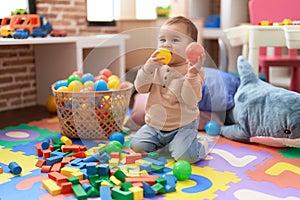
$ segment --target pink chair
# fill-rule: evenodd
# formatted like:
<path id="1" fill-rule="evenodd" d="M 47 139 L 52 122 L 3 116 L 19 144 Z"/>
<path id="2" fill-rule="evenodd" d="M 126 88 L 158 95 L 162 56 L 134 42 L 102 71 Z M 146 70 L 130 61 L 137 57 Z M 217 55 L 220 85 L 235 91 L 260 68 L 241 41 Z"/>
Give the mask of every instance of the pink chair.
<path id="1" fill-rule="evenodd" d="M 300 1 L 298 0 L 249 0 L 249 10 L 250 20 L 251 24 L 258 25 L 260 21 L 281 22 L 285 19 L 300 20 Z M 274 47 L 274 55 L 267 55 L 267 50 L 265 46 L 260 49 L 260 53 L 259 64 L 260 72 L 265 73 L 268 82 L 269 80 L 269 67 L 291 67 L 291 75 L 290 90 L 295 91 L 300 93 L 300 57 L 297 49 L 289 49 L 287 55 L 282 55 L 282 47 Z"/>

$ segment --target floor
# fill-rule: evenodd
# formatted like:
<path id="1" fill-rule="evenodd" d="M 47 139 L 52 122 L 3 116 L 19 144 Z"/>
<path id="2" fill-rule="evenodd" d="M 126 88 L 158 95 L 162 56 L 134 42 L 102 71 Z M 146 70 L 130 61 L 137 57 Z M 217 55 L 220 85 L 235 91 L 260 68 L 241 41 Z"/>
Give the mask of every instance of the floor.
<path id="1" fill-rule="evenodd" d="M 27 123 L 31 121 L 38 120 L 49 117 L 52 117 L 56 115 L 56 113 L 51 113 L 47 110 L 45 106 L 31 106 L 33 107 L 28 107 L 19 109 L 6 111 L 0 112 L 0 129 L 4 128 L 8 126 L 14 126 L 18 125 L 22 123 Z"/>

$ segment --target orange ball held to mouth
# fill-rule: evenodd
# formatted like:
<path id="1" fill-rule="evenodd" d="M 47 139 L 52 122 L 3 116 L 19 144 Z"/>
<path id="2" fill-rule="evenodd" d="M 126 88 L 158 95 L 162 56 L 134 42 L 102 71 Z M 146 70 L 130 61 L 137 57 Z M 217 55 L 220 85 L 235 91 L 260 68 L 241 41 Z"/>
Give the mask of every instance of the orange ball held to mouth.
<path id="1" fill-rule="evenodd" d="M 196 42 L 193 42 L 191 43 L 187 46 L 185 53 L 186 53 L 186 56 L 189 61 L 189 62 L 193 63 L 197 63 L 199 58 L 201 63 L 204 59 L 205 53 L 204 49 L 202 45 Z"/>
<path id="2" fill-rule="evenodd" d="M 164 59 L 162 60 L 157 61 L 159 62 L 163 62 L 161 63 L 167 64 L 171 61 L 172 55 L 170 51 L 168 50 L 170 49 L 164 48 L 159 48 L 159 53 L 155 55 L 157 56 L 154 57 L 164 57 Z"/>

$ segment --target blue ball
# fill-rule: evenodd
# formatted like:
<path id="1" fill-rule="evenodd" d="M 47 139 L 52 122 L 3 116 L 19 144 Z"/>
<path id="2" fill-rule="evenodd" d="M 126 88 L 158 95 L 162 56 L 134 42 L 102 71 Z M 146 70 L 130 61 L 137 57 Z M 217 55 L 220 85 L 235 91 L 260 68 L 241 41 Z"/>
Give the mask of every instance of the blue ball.
<path id="1" fill-rule="evenodd" d="M 217 122 L 213 121 L 208 122 L 205 126 L 205 130 L 208 135 L 213 136 L 218 136 L 220 133 L 220 126 Z"/>
<path id="2" fill-rule="evenodd" d="M 90 73 L 86 73 L 82 76 L 81 80 L 83 84 L 84 83 L 87 81 L 93 81 L 94 83 L 94 76 Z"/>
<path id="3" fill-rule="evenodd" d="M 107 83 L 103 80 L 97 80 L 94 85 L 94 90 L 97 91 L 107 91 L 108 90 Z"/>
<path id="4" fill-rule="evenodd" d="M 66 80 L 61 80 L 57 81 L 54 87 L 55 91 L 56 90 L 61 87 L 63 86 L 68 87 L 68 81 Z"/>
<path id="5" fill-rule="evenodd" d="M 119 132 L 115 132 L 111 134 L 109 138 L 110 141 L 117 141 L 121 143 L 123 145 L 125 140 L 123 134 Z"/>

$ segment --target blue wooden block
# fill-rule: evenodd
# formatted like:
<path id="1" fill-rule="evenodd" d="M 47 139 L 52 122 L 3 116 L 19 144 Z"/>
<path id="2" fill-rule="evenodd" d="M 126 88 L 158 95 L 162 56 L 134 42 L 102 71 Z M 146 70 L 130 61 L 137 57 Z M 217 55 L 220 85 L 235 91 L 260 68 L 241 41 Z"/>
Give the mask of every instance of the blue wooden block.
<path id="1" fill-rule="evenodd" d="M 87 163 L 86 166 L 87 175 L 95 175 L 97 173 L 96 168 L 96 163 Z"/>
<path id="2" fill-rule="evenodd" d="M 101 186 L 100 189 L 100 195 L 101 199 L 108 200 L 112 200 L 110 189 L 110 187 L 108 186 Z"/>
<path id="3" fill-rule="evenodd" d="M 48 148 L 50 145 L 50 139 L 48 138 L 44 140 L 43 140 L 41 144 L 42 149 L 48 149 Z"/>
<path id="4" fill-rule="evenodd" d="M 54 163 L 61 162 L 63 158 L 63 156 L 51 156 L 53 157 L 46 158 L 46 165 L 50 166 L 54 164 Z"/>
<path id="5" fill-rule="evenodd" d="M 100 162 L 103 163 L 109 163 L 107 162 L 111 159 L 110 155 L 105 152 L 102 154 L 101 154 L 100 158 Z"/>
<path id="6" fill-rule="evenodd" d="M 90 183 L 86 183 L 82 185 L 82 187 L 86 192 L 93 187 L 92 186 Z"/>
<path id="7" fill-rule="evenodd" d="M 83 162 L 98 162 L 100 159 L 101 158 L 99 154 L 94 154 L 90 156 L 83 159 Z"/>
<path id="8" fill-rule="evenodd" d="M 176 191 L 176 185 L 170 186 L 172 185 L 167 184 L 165 185 L 164 186 L 165 192 L 167 193 Z"/>
<path id="9" fill-rule="evenodd" d="M 144 163 L 140 165 L 140 171 L 145 170 L 148 172 L 151 172 L 151 165 L 146 163 Z"/>
<path id="10" fill-rule="evenodd" d="M 166 165 L 162 162 L 158 160 L 153 159 L 148 157 L 146 157 L 142 159 L 150 162 L 155 165 L 161 166 L 165 166 Z"/>
<path id="11" fill-rule="evenodd" d="M 20 174 L 22 172 L 22 168 L 15 162 L 10 162 L 8 166 L 11 172 L 12 173 L 16 175 Z"/>
<path id="12" fill-rule="evenodd" d="M 174 186 L 176 186 L 177 178 L 172 174 L 163 174 L 165 175 L 161 176 L 167 180 L 167 185 Z"/>
<path id="13" fill-rule="evenodd" d="M 149 198 L 151 198 L 155 196 L 155 191 L 150 185 L 145 182 L 142 182 L 144 191 L 144 197 Z"/>
<path id="14" fill-rule="evenodd" d="M 50 157 L 55 156 L 60 156 L 64 157 L 65 155 L 65 153 L 63 152 L 59 152 L 53 151 L 55 152 L 50 152 Z"/>
<path id="15" fill-rule="evenodd" d="M 82 162 L 84 160 L 80 158 L 77 158 L 73 160 L 69 163 L 72 165 L 76 165 Z"/>
<path id="16" fill-rule="evenodd" d="M 109 165 L 107 164 L 101 164 L 97 166 L 98 168 L 98 174 L 101 176 L 105 176 L 109 175 L 110 171 Z"/>
<path id="17" fill-rule="evenodd" d="M 167 164 L 167 161 L 165 157 L 159 157 L 157 160 L 165 164 Z"/>

